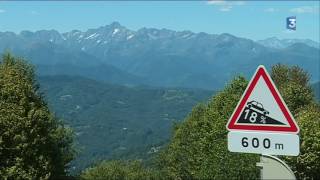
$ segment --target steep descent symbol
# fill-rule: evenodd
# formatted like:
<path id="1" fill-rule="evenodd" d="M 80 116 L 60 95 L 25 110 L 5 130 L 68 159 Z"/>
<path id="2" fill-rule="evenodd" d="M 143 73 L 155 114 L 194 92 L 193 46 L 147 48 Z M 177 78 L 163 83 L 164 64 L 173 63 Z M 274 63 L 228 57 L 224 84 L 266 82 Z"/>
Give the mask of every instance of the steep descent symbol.
<path id="1" fill-rule="evenodd" d="M 272 118 L 273 117 L 268 116 L 269 113 L 270 112 L 265 109 L 264 108 L 262 104 L 256 101 L 252 101 L 248 102 L 239 119 L 237 122 L 238 123 L 243 123 L 266 124 L 279 124 L 283 125 L 285 124 L 281 122 Z"/>
<path id="2" fill-rule="evenodd" d="M 264 66 L 259 66 L 256 72 L 250 82 L 242 97 L 230 119 L 227 125 L 227 129 L 231 131 L 234 130 L 243 130 L 266 131 L 272 131 L 283 132 L 296 133 L 300 131 L 285 103 L 281 97 L 279 93 L 271 79 Z"/>

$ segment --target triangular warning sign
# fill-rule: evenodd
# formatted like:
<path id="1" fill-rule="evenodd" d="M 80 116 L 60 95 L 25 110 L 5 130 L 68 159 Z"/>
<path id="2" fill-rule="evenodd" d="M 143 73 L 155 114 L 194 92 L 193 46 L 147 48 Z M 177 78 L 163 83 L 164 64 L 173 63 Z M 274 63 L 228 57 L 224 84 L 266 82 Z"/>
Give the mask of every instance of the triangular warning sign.
<path id="1" fill-rule="evenodd" d="M 249 83 L 243 95 L 231 117 L 227 125 L 227 129 L 230 131 L 237 130 L 270 131 L 282 132 L 291 133 L 298 133 L 299 129 L 293 117 L 287 107 L 281 96 L 269 75 L 264 66 L 260 65 L 257 69 L 253 77 Z"/>

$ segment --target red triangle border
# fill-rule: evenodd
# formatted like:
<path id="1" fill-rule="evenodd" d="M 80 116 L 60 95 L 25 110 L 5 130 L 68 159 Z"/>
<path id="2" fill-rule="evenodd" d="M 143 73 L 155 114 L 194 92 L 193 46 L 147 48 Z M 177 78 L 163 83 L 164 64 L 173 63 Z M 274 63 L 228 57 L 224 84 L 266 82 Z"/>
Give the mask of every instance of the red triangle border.
<path id="1" fill-rule="evenodd" d="M 227 129 L 230 131 L 237 130 L 269 131 L 273 131 L 287 133 L 298 133 L 299 129 L 285 103 L 281 97 L 272 80 L 264 67 L 265 66 L 260 65 L 257 70 L 255 74 L 251 80 L 241 99 L 231 117 L 227 125 Z M 246 125 L 236 124 L 236 122 L 246 103 L 257 83 L 260 78 L 261 76 L 265 81 L 274 98 L 288 122 L 289 126 L 290 127 L 276 126 L 268 126 Z"/>

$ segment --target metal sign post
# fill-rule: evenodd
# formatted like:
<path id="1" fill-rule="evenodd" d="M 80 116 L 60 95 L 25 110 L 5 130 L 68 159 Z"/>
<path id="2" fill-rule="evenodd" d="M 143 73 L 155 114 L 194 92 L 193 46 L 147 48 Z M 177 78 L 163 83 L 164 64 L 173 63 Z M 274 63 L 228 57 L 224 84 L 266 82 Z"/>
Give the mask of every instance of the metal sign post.
<path id="1" fill-rule="evenodd" d="M 293 172 L 287 164 L 278 158 L 273 156 L 267 155 L 261 155 L 260 162 L 256 165 L 261 168 L 260 173 L 260 178 L 263 180 L 278 179 L 276 180 L 282 179 L 291 180 L 295 180 L 296 178 Z"/>

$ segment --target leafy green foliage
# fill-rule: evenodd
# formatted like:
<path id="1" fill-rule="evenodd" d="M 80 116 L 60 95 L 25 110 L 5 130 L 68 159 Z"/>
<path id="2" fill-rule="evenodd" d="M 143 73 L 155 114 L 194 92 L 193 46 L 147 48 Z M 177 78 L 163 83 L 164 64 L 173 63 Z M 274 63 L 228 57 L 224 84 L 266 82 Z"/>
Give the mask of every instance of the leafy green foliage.
<path id="1" fill-rule="evenodd" d="M 277 65 L 272 68 L 272 77 L 279 88 L 280 93 L 282 94 L 284 99 L 296 120 L 300 129 L 300 155 L 296 157 L 284 157 L 284 158 L 295 173 L 298 179 L 319 179 L 320 163 L 320 135 L 319 131 L 320 127 L 320 107 L 314 97 L 315 94 L 313 93 L 312 88 L 309 84 L 309 75 L 304 71 L 300 68 L 296 66 L 291 67 L 291 68 L 285 65 Z"/>
<path id="2" fill-rule="evenodd" d="M 307 72 L 303 71 L 304 70 L 298 67 L 299 66 L 294 66 L 290 68 L 289 67 L 285 65 L 278 64 L 272 67 L 272 69 L 271 76 L 279 90 L 288 107 L 293 114 L 296 114 L 299 110 L 301 108 L 314 102 L 314 94 L 310 85 L 309 84 L 309 76 Z"/>
<path id="3" fill-rule="evenodd" d="M 297 118 L 300 129 L 300 139 L 301 143 L 300 148 L 300 155 L 297 157 L 286 157 L 286 160 L 290 166 L 293 170 L 298 179 L 319 179 L 320 177 L 320 131 L 319 132 L 320 126 L 320 105 L 310 105 L 305 108 L 298 113 Z"/>
<path id="4" fill-rule="evenodd" d="M 242 77 L 238 77 L 222 91 L 215 96 L 207 105 L 201 104 L 195 107 L 183 123 L 181 123 L 175 131 L 171 142 L 168 147 L 161 156 L 162 160 L 161 164 L 164 171 L 169 173 L 170 176 L 176 179 L 223 179 L 246 178 L 252 179 L 257 177 L 258 173 L 255 164 L 258 159 L 258 155 L 252 155 L 227 152 L 227 131 L 225 127 L 227 120 L 231 115 L 238 101 L 247 85 L 247 81 Z"/>
<path id="5" fill-rule="evenodd" d="M 99 180 L 122 180 L 126 179 L 135 180 L 142 180 L 161 179 L 165 179 L 165 176 L 162 176 L 159 172 L 149 169 L 144 168 L 140 161 L 131 161 L 127 162 L 121 161 L 105 161 L 92 168 L 89 168 L 82 173 L 80 177 L 81 179 L 86 180 L 94 180 L 92 179 Z"/>
<path id="6" fill-rule="evenodd" d="M 315 93 L 315 96 L 319 103 L 320 101 L 320 81 L 317 82 L 312 85 L 312 87 Z"/>
<path id="7" fill-rule="evenodd" d="M 72 147 L 72 133 L 70 129 L 66 128 L 52 115 L 38 90 L 39 89 L 34 77 L 33 67 L 21 59 L 13 57 L 9 54 L 5 54 L 0 64 L 0 176 L 5 179 L 47 179 L 62 176 L 66 174 L 67 164 L 72 160 L 74 155 Z"/>

